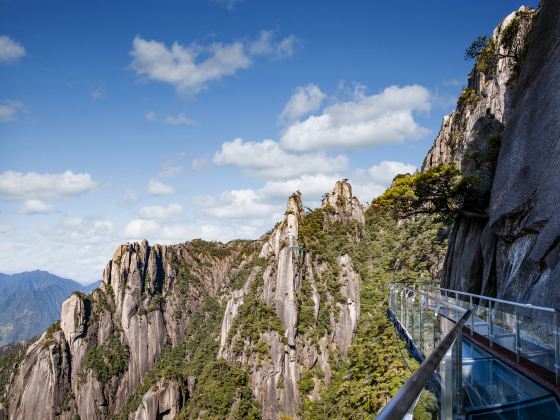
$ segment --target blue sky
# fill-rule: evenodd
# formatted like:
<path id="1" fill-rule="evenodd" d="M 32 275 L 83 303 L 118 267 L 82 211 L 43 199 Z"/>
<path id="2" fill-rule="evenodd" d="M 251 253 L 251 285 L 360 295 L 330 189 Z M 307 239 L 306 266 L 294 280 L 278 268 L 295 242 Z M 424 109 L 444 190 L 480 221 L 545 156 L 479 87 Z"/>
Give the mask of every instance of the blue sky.
<path id="1" fill-rule="evenodd" d="M 234 238 L 255 238 L 272 227 L 282 214 L 288 194 L 300 188 L 308 205 L 314 207 L 339 178 L 350 178 L 357 196 L 365 202 L 382 192 L 396 173 L 418 168 L 438 131 L 442 117 L 451 111 L 471 66 L 463 57 L 465 48 L 479 34 L 489 34 L 501 19 L 521 5 L 520 1 L 414 1 L 382 2 L 211 0 L 97 2 L 4 0 L 0 2 L 0 272 L 15 272 L 40 268 L 87 283 L 98 278 L 117 243 L 145 238 L 155 242 L 176 243 L 198 237 L 224 241 Z"/>

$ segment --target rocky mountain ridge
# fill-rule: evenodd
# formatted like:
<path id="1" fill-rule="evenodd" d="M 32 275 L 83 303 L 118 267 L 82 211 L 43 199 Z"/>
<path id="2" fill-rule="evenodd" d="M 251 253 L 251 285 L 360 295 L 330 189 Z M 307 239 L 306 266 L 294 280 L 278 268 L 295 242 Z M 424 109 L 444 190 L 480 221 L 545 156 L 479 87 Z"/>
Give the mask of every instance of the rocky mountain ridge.
<path id="1" fill-rule="evenodd" d="M 89 295 L 75 293 L 63 303 L 60 323 L 55 324 L 30 346 L 11 380 L 0 418 L 22 419 L 37 415 L 42 418 L 72 418 L 103 419 L 122 413 L 129 418 L 146 419 L 176 415 L 187 400 L 195 395 L 197 376 L 186 376 L 184 382 L 162 379 L 142 395 L 135 395 L 143 380 L 165 356 L 166 351 L 180 347 L 196 317 L 198 323 L 209 317 L 204 308 L 211 302 L 223 312 L 221 327 L 212 339 L 217 347 L 217 355 L 233 365 L 242 366 L 249 374 L 249 384 L 265 418 L 277 419 L 282 415 L 297 416 L 300 398 L 299 382 L 305 372 L 318 365 L 316 381 L 328 381 L 330 375 L 329 352 L 345 353 L 350 345 L 359 317 L 359 276 L 353 271 L 350 256 L 337 256 L 336 298 L 330 291 L 318 291 L 317 283 L 326 271 L 331 274 L 332 268 L 325 261 L 314 260 L 301 241 L 301 228 L 306 218 L 299 192 L 289 198 L 284 219 L 273 231 L 256 241 L 234 241 L 225 245 L 200 241 L 171 246 L 150 245 L 146 242 L 120 245 L 105 268 L 101 286 Z M 329 224 L 364 225 L 364 211 L 346 181 L 340 181 L 314 216 L 320 230 Z M 329 324 L 314 340 L 300 331 L 302 300 L 312 302 L 308 328 L 315 329 L 319 315 Z M 257 310 L 259 319 L 252 317 L 250 312 Z M 318 396 L 311 388 L 308 393 Z"/>
<path id="2" fill-rule="evenodd" d="M 61 305 L 72 292 L 77 291 L 88 293 L 96 287 L 98 283 L 85 286 L 75 281 L 59 277 L 45 271 L 37 270 L 9 275 L 0 273 L 0 346 L 22 340 L 28 339 L 43 332 L 46 328 L 59 318 Z"/>
<path id="3" fill-rule="evenodd" d="M 365 417 L 374 415 L 402 383 L 410 371 L 403 363 L 398 340 L 385 317 L 387 285 L 390 281 L 433 281 L 441 272 L 444 286 L 549 304 L 559 289 L 552 284 L 557 266 L 558 230 L 554 211 L 557 198 L 556 147 L 560 135 L 558 121 L 559 53 L 560 4 L 545 0 L 538 12 L 523 8 L 504 19 L 484 48 L 455 111 L 445 122 L 424 162 L 424 171 L 442 163 L 456 163 L 475 187 L 475 194 L 465 199 L 454 223 L 445 259 L 447 228 L 429 215 L 396 222 L 380 208 L 363 209 L 346 181 L 339 181 L 316 210 L 305 212 L 299 192 L 289 198 L 283 220 L 271 231 L 256 241 L 233 241 L 227 244 L 195 241 L 169 246 L 136 243 L 119 246 L 105 269 L 101 286 L 88 296 L 77 292 L 63 304 L 60 324 L 53 325 L 13 363 L 4 390 L 0 390 L 0 420 L 35 417 L 68 419 L 241 418 L 284 418 Z M 532 162 L 529 151 L 538 151 L 543 157 Z M 553 111 L 538 115 L 540 105 Z"/>
<path id="4" fill-rule="evenodd" d="M 560 136 L 559 99 L 557 93 L 560 86 L 560 54 L 557 49 L 560 39 L 560 3 L 553 1 L 543 1 L 537 10 L 522 8 L 506 18 L 494 32 L 488 54 L 496 65 L 485 69 L 479 56 L 456 111 L 444 120 L 441 131 L 424 163 L 424 169 L 442 162 L 454 162 L 460 166 L 463 176 L 469 177 L 478 184 L 475 200 L 456 218 L 442 277 L 442 285 L 451 288 L 550 307 L 557 306 L 560 290 L 555 280 L 558 276 L 557 247 L 560 231 L 557 220 L 558 196 L 559 190 L 557 149 Z"/>

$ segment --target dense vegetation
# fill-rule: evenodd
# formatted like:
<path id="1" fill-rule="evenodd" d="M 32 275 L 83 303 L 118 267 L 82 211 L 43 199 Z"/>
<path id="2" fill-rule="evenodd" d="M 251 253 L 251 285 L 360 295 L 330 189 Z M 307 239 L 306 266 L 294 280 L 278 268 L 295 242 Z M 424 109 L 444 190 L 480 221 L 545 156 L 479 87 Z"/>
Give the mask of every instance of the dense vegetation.
<path id="1" fill-rule="evenodd" d="M 313 401 L 306 398 L 302 414 L 304 418 L 314 419 L 331 418 L 369 418 L 378 411 L 402 385 L 416 365 L 407 355 L 391 324 L 386 317 L 388 286 L 390 282 L 411 281 L 434 281 L 434 269 L 444 254 L 446 233 L 445 225 L 430 214 L 399 223 L 394 218 L 392 208 L 379 202 L 368 210 L 363 235 L 359 242 L 345 241 L 339 237 L 340 232 L 328 230 L 323 233 L 325 242 L 349 252 L 355 268 L 362 278 L 361 299 L 361 317 L 357 333 L 346 360 L 336 360 L 332 381 L 321 391 L 321 400 Z"/>
<path id="2" fill-rule="evenodd" d="M 196 418 L 200 416 L 211 419 L 224 417 L 224 411 L 235 403 L 234 418 L 257 418 L 258 409 L 253 400 L 246 372 L 224 361 L 217 361 L 218 340 L 224 307 L 214 299 L 207 296 L 200 310 L 193 314 L 187 326 L 183 340 L 176 347 L 167 347 L 155 367 L 148 372 L 127 402 L 123 411 L 117 418 L 123 420 L 136 410 L 141 402 L 142 396 L 155 386 L 161 380 L 174 381 L 183 389 L 183 395 L 188 395 L 188 386 L 189 378 L 197 378 L 196 392 L 185 403 L 180 418 Z"/>
<path id="3" fill-rule="evenodd" d="M 128 347 L 121 343 L 120 333 L 113 333 L 108 339 L 106 343 L 97 346 L 91 349 L 87 354 L 84 360 L 84 368 L 89 369 L 93 372 L 97 380 L 102 384 L 108 383 L 112 377 L 120 375 L 126 371 L 128 367 L 129 351 Z"/>
<path id="4" fill-rule="evenodd" d="M 463 199 L 472 187 L 470 180 L 462 179 L 460 172 L 454 164 L 441 164 L 428 170 L 411 175 L 400 175 L 395 178 L 391 187 L 380 196 L 373 200 L 371 207 L 375 210 L 382 210 L 391 212 L 396 218 L 407 218 L 423 214 L 435 215 L 442 220 L 450 220 L 458 211 Z"/>

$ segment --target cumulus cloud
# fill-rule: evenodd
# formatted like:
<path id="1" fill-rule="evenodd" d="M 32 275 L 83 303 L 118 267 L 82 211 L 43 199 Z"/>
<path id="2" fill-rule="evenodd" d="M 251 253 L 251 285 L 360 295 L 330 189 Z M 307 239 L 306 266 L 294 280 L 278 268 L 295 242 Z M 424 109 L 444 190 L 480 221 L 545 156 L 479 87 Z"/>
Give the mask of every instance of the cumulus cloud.
<path id="1" fill-rule="evenodd" d="M 141 218 L 146 219 L 167 219 L 179 216 L 183 213 L 183 209 L 181 205 L 177 204 L 170 204 L 167 206 L 152 206 L 144 207 L 139 210 L 139 214 Z"/>
<path id="2" fill-rule="evenodd" d="M 288 57 L 293 55 L 295 45 L 298 41 L 297 37 L 291 35 L 276 42 L 276 30 L 264 30 L 259 33 L 258 38 L 248 46 L 250 53 L 256 56 L 260 55 L 267 56 L 271 56 L 277 59 Z"/>
<path id="3" fill-rule="evenodd" d="M 169 48 L 161 42 L 145 40 L 137 35 L 133 41 L 133 47 L 130 53 L 134 57 L 131 65 L 138 75 L 154 81 L 164 82 L 172 85 L 182 94 L 195 94 L 206 87 L 209 82 L 219 80 L 224 77 L 235 74 L 238 70 L 247 68 L 251 65 L 251 60 L 245 51 L 244 45 L 240 42 L 234 42 L 230 44 L 214 43 L 207 47 L 200 46 L 194 43 L 186 47 L 176 42 Z M 206 58 L 200 59 L 201 54 Z"/>
<path id="4" fill-rule="evenodd" d="M 0 63 L 4 63 L 15 62 L 26 56 L 26 51 L 24 47 L 19 43 L 13 40 L 6 35 L 2 35 L 0 38 Z"/>
<path id="5" fill-rule="evenodd" d="M 394 86 L 388 87 L 379 94 L 368 96 L 359 89 L 352 100 L 336 103 L 328 107 L 319 115 L 314 115 L 287 128 L 281 139 L 282 146 L 289 150 L 302 152 L 316 150 L 351 149 L 369 147 L 384 144 L 399 143 L 407 139 L 417 139 L 427 134 L 428 130 L 420 126 L 414 119 L 414 113 L 430 110 L 431 100 L 429 91 L 421 86 L 413 85 L 404 87 Z"/>
<path id="6" fill-rule="evenodd" d="M 183 113 L 180 113 L 175 116 L 169 115 L 168 115 L 163 119 L 163 123 L 169 125 L 187 125 L 191 126 L 195 124 L 195 121 L 188 117 Z"/>
<path id="7" fill-rule="evenodd" d="M 318 110 L 326 96 L 317 85 L 309 84 L 305 86 L 297 87 L 289 100 L 286 104 L 278 119 L 282 122 L 293 122 L 308 114 Z"/>
<path id="8" fill-rule="evenodd" d="M 172 194 L 175 192 L 174 188 L 170 185 L 161 182 L 153 179 L 149 181 L 147 192 L 148 190 L 148 194 L 160 196 L 161 195 L 167 195 Z"/>
<path id="9" fill-rule="evenodd" d="M 327 192 L 329 192 L 340 178 L 338 175 L 317 174 L 315 175 L 306 175 L 296 178 L 280 180 L 268 180 L 258 192 L 268 198 L 276 198 L 285 201 L 289 195 L 297 191 L 301 192 L 305 200 L 315 201 L 321 198 Z"/>
<path id="10" fill-rule="evenodd" d="M 202 238 L 208 240 L 217 240 L 225 242 L 229 240 L 241 238 L 255 238 L 261 230 L 261 226 L 250 223 L 238 224 L 202 222 L 200 221 L 189 223 L 185 221 L 174 223 L 161 223 L 155 220 L 137 219 L 132 219 L 126 226 L 124 230 L 125 237 L 129 240 L 138 240 L 147 239 L 152 242 L 161 243 L 171 243 L 182 242 L 196 238 Z"/>
<path id="11" fill-rule="evenodd" d="M 15 121 L 20 113 L 25 109 L 23 103 L 16 101 L 9 101 L 4 103 L 0 104 L 0 123 L 5 123 Z"/>
<path id="12" fill-rule="evenodd" d="M 31 199 L 25 201 L 23 205 L 18 211 L 17 213 L 30 215 L 35 214 L 44 214 L 53 212 L 54 210 L 53 206 L 46 203 L 41 200 L 35 199 Z"/>
<path id="13" fill-rule="evenodd" d="M 161 228 L 158 223 L 152 220 L 140 219 L 132 219 L 126 226 L 124 230 L 124 234 L 129 237 L 137 239 L 143 239 L 155 235 L 159 234 L 161 232 Z"/>
<path id="14" fill-rule="evenodd" d="M 94 190 L 99 184 L 92 179 L 90 173 L 74 173 L 70 170 L 57 174 L 40 174 L 32 172 L 23 173 L 10 170 L 0 174 L 0 197 L 10 199 L 18 199 L 44 197 L 59 197 L 72 196 Z"/>
<path id="15" fill-rule="evenodd" d="M 242 190 L 231 190 L 223 192 L 218 198 L 212 197 L 203 197 L 193 200 L 194 205 L 204 210 L 205 214 L 218 218 L 239 219 L 269 215 L 274 211 L 274 207 L 269 204 L 262 202 L 258 194 L 253 189 L 244 189 Z"/>
<path id="16" fill-rule="evenodd" d="M 363 202 L 370 201 L 374 198 L 382 194 L 391 184 L 395 176 L 400 174 L 413 173 L 417 170 L 417 166 L 408 163 L 393 161 L 383 161 L 378 164 L 372 166 L 367 170 L 359 170 L 355 171 L 350 180 L 352 184 L 354 194 Z"/>
<path id="17" fill-rule="evenodd" d="M 105 241 L 108 236 L 113 233 L 114 229 L 113 222 L 106 218 L 86 217 L 76 217 L 63 220 L 51 226 L 45 226 L 42 230 L 43 234 L 55 240 L 66 243 L 81 244 L 91 244 Z"/>
<path id="18" fill-rule="evenodd" d="M 213 162 L 219 165 L 232 165 L 246 169 L 251 176 L 270 178 L 287 178 L 307 174 L 336 172 L 346 168 L 348 161 L 347 157 L 343 155 L 329 157 L 323 153 L 291 153 L 286 151 L 276 142 L 272 140 L 266 140 L 259 142 L 245 142 L 239 138 L 232 141 L 223 143 L 221 149 L 214 155 Z"/>
<path id="19" fill-rule="evenodd" d="M 386 187 L 390 186 L 393 180 L 396 175 L 401 174 L 414 173 L 417 169 L 416 165 L 407 164 L 402 162 L 392 161 L 383 161 L 378 164 L 371 166 L 368 170 L 369 175 L 371 176 L 372 180 Z"/>
<path id="20" fill-rule="evenodd" d="M 262 31 L 257 40 L 251 43 L 238 41 L 230 43 L 224 43 L 216 42 L 206 46 L 195 43 L 185 46 L 175 41 L 169 48 L 164 43 L 153 40 L 146 40 L 139 36 L 134 37 L 130 54 L 133 58 L 131 66 L 138 76 L 145 79 L 169 84 L 175 87 L 181 95 L 194 95 L 208 87 L 209 83 L 221 80 L 251 66 L 255 57 L 264 55 L 276 58 L 282 58 L 292 55 L 297 38 L 292 35 L 278 41 L 274 40 L 274 31 Z"/>

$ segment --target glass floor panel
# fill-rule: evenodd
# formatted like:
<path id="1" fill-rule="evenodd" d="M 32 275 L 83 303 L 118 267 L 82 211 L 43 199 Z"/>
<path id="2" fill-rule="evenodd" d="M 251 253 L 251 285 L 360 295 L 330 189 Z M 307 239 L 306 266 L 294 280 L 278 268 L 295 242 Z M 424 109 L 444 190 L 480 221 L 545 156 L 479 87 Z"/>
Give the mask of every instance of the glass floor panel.
<path id="1" fill-rule="evenodd" d="M 508 366 L 466 339 L 464 339 L 462 348 L 463 356 L 462 367 L 463 385 L 465 390 L 464 401 L 464 408 L 467 419 L 526 419 L 533 418 L 537 414 L 543 419 L 560 419 L 560 408 L 555 398 L 544 388 Z"/>

